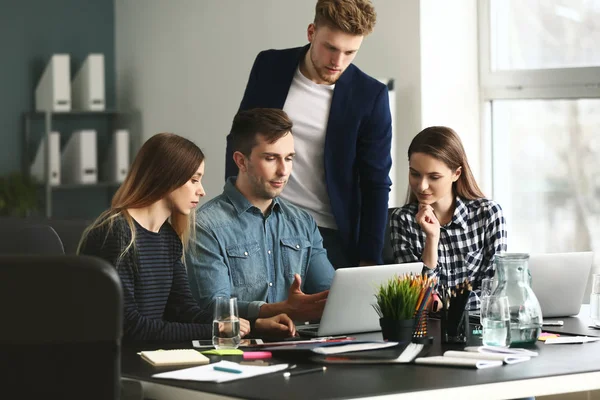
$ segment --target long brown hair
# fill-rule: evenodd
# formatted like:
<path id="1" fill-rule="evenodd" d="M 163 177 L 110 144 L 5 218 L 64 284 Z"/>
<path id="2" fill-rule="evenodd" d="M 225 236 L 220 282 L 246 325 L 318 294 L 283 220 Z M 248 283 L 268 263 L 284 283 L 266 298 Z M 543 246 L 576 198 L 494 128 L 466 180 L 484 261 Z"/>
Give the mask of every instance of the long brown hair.
<path id="1" fill-rule="evenodd" d="M 153 136 L 145 142 L 138 152 L 124 181 L 113 197 L 110 208 L 102 213 L 84 232 L 78 248 L 78 254 L 88 235 L 92 230 L 108 224 L 107 234 L 118 216 L 123 216 L 131 231 L 131 240 L 121 254 L 120 259 L 135 243 L 135 228 L 132 218 L 126 209 L 143 208 L 152 205 L 186 183 L 195 174 L 205 158 L 203 152 L 194 143 L 187 139 L 172 133 L 160 133 Z M 173 213 L 170 218 L 170 223 L 182 241 L 184 252 L 187 247 L 189 240 L 195 229 L 195 211 L 187 215 Z"/>
<path id="2" fill-rule="evenodd" d="M 409 161 L 412 153 L 423 153 L 431 156 L 443 162 L 453 171 L 461 167 L 462 172 L 457 181 L 453 183 L 453 190 L 454 196 L 458 196 L 467 200 L 473 200 L 485 197 L 478 185 L 469 166 L 465 150 L 459 137 L 453 129 L 442 126 L 432 126 L 423 130 L 413 138 L 408 150 L 408 155 Z M 407 199 L 406 203 L 413 203 L 418 201 L 414 193 L 409 187 Z"/>

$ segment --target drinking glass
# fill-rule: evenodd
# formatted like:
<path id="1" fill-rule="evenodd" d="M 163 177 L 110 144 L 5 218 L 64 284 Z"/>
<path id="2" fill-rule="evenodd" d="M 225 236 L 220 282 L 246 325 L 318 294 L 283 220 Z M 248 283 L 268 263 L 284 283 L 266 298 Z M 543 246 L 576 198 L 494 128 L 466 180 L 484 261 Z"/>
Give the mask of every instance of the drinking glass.
<path id="1" fill-rule="evenodd" d="M 590 299 L 590 316 L 594 325 L 600 327 L 600 274 L 594 274 L 592 278 L 592 285 Z"/>
<path id="2" fill-rule="evenodd" d="M 213 346 L 217 349 L 236 349 L 240 343 L 240 324 L 238 311 L 237 298 L 221 297 L 216 297 L 214 305 L 214 313 L 212 335 Z"/>
<path id="3" fill-rule="evenodd" d="M 484 278 L 481 283 L 480 300 L 480 321 L 483 326 L 483 314 L 488 303 L 486 300 L 493 293 L 494 279 L 492 278 Z"/>
<path id="4" fill-rule="evenodd" d="M 486 298 L 487 305 L 485 310 L 482 310 L 482 318 L 483 332 L 482 339 L 484 345 L 492 346 L 509 347 L 511 340 L 510 317 L 510 310 L 507 296 L 497 296 L 493 295 Z"/>

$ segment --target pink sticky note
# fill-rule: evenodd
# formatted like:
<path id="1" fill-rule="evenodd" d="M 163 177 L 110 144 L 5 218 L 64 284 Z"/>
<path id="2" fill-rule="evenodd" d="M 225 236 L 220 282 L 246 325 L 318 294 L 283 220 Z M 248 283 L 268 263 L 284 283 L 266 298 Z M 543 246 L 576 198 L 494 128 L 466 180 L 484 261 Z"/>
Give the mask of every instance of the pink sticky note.
<path id="1" fill-rule="evenodd" d="M 256 351 L 250 352 L 246 351 L 243 355 L 243 359 L 247 360 L 256 359 L 268 359 L 272 357 L 272 353 L 267 351 Z"/>

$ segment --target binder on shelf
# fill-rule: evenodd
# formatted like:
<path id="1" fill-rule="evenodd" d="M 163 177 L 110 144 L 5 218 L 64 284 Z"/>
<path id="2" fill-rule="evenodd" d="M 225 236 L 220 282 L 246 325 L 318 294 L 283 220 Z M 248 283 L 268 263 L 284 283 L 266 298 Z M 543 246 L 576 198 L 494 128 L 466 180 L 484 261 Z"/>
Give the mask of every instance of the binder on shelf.
<path id="1" fill-rule="evenodd" d="M 62 152 L 61 161 L 62 179 L 64 183 L 89 184 L 96 184 L 98 179 L 97 168 L 97 151 L 96 130 L 81 130 L 73 132 Z"/>
<path id="2" fill-rule="evenodd" d="M 37 111 L 65 112 L 71 110 L 70 64 L 70 56 L 67 54 L 54 54 L 50 59 L 35 89 L 35 102 Z"/>
<path id="3" fill-rule="evenodd" d="M 96 111 L 101 111 L 105 110 L 105 81 L 104 58 L 104 54 L 89 54 L 81 67 L 73 79 L 71 89 L 73 109 L 77 110 Z"/>
<path id="4" fill-rule="evenodd" d="M 49 151 L 50 163 L 49 161 L 50 169 L 49 185 L 53 186 L 60 185 L 61 181 L 60 142 L 60 133 L 55 131 L 50 133 L 50 147 Z M 46 136 L 44 136 L 40 142 L 32 166 L 31 164 L 30 172 L 32 177 L 41 182 L 46 182 L 47 178 L 46 173 L 45 157 L 46 151 Z"/>
<path id="5" fill-rule="evenodd" d="M 130 142 L 129 130 L 118 130 L 114 132 L 103 168 L 103 180 L 109 182 L 122 183 L 125 179 L 129 170 Z"/>

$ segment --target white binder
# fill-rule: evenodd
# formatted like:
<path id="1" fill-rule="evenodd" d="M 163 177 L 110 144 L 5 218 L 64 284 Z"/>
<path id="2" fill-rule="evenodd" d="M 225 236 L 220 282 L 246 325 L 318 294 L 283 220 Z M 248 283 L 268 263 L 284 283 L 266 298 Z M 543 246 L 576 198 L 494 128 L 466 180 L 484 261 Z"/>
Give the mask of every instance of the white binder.
<path id="1" fill-rule="evenodd" d="M 42 111 L 63 112 L 71 110 L 70 66 L 70 56 L 67 54 L 54 54 L 48 63 L 39 81 L 35 91 L 35 95 L 36 111 Z"/>
<path id="2" fill-rule="evenodd" d="M 104 181 L 122 183 L 125 179 L 129 170 L 130 158 L 130 139 L 128 130 L 118 130 L 114 132 L 103 168 L 104 173 L 103 178 Z"/>
<path id="3" fill-rule="evenodd" d="M 62 179 L 64 183 L 89 184 L 93 184 L 97 183 L 97 153 L 96 130 L 81 130 L 73 132 L 62 152 L 61 161 Z"/>
<path id="4" fill-rule="evenodd" d="M 61 181 L 60 143 L 60 132 L 50 132 L 50 150 L 49 154 L 50 160 L 50 175 L 49 184 L 52 186 L 60 185 Z M 33 164 L 31 165 L 30 172 L 35 179 L 41 182 L 46 182 L 47 177 L 45 173 L 46 169 L 45 161 L 46 147 L 46 138 L 44 135 L 38 147 Z"/>
<path id="5" fill-rule="evenodd" d="M 77 110 L 96 111 L 103 111 L 105 108 L 105 79 L 104 58 L 104 54 L 90 54 L 85 60 L 83 64 L 75 76 L 72 82 L 72 99 L 73 109 Z"/>

